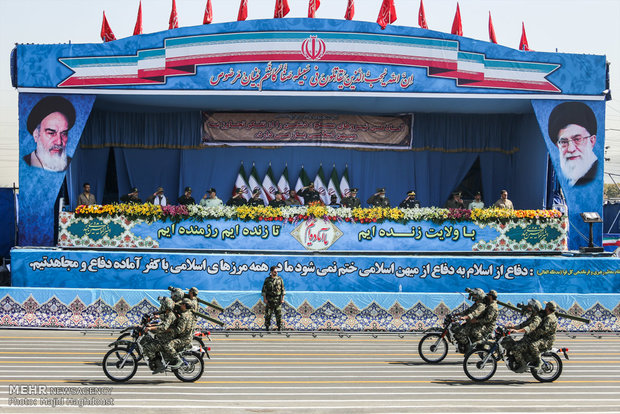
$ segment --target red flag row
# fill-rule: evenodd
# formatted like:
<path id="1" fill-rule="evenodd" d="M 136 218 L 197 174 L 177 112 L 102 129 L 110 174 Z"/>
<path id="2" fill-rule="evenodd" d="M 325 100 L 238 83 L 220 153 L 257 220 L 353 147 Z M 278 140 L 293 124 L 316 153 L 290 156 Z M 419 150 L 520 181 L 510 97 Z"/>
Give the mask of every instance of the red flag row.
<path id="1" fill-rule="evenodd" d="M 377 18 L 377 22 L 383 30 L 389 24 L 393 23 L 397 18 L 394 0 L 382 0 L 381 7 Z M 284 18 L 290 11 L 288 0 L 275 0 L 274 18 Z M 459 4 L 457 1 L 456 11 L 451 30 L 451 34 L 463 36 L 463 31 Z M 116 40 L 104 12 L 101 33 L 101 38 L 105 42 Z M 172 0 L 172 8 L 169 20 L 169 29 L 174 29 L 179 27 L 177 10 L 176 9 L 176 0 Z M 248 0 L 240 0 L 239 10 L 237 20 L 242 21 L 246 20 L 248 15 Z M 423 0 L 420 0 L 418 16 L 418 25 L 424 29 L 428 29 L 423 2 Z M 142 8 L 140 0 L 136 23 L 134 28 L 133 35 L 138 35 L 143 33 L 142 17 Z M 203 24 L 210 24 L 213 20 L 213 14 L 211 0 L 207 0 L 203 20 Z M 308 18 L 314 18 L 317 10 L 320 6 L 320 0 L 309 0 L 308 7 Z M 518 50 L 530 51 L 525 31 L 524 23 L 522 23 L 522 32 Z M 352 20 L 355 12 L 354 0 L 348 0 L 346 12 L 344 17 L 348 20 Z M 489 36 L 490 42 L 497 44 L 497 41 L 490 11 L 488 24 Z"/>

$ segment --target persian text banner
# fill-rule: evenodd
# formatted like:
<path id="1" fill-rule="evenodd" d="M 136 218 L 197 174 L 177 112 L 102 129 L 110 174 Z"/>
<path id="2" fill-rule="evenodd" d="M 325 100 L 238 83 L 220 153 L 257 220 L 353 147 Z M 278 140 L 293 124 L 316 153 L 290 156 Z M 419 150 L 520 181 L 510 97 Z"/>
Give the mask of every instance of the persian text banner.
<path id="1" fill-rule="evenodd" d="M 241 146 L 256 145 L 285 146 L 296 145 L 406 149 L 411 148 L 411 116 L 390 117 L 385 116 L 332 114 L 295 113 L 203 113 L 202 145 L 222 145 Z"/>
<path id="2" fill-rule="evenodd" d="M 428 221 L 412 221 L 406 224 L 394 222 L 373 223 L 335 222 L 319 219 L 310 219 L 297 222 L 278 221 L 206 220 L 199 222 L 187 219 L 176 223 L 156 221 L 149 223 L 139 219 L 127 221 L 124 217 L 110 218 L 77 218 L 71 213 L 65 212 L 60 215 L 58 247 L 146 248 L 254 251 L 328 251 L 332 252 L 387 251 L 401 252 L 416 251 L 563 251 L 566 247 L 566 222 L 531 223 L 525 220 L 507 223 L 445 222 L 439 225 Z"/>
<path id="3" fill-rule="evenodd" d="M 149 251 L 130 252 L 50 250 L 36 249 L 12 249 L 12 286 L 47 287 L 164 289 L 168 286 L 195 286 L 201 290 L 226 290 L 259 291 L 271 265 L 276 266 L 284 279 L 287 290 L 295 291 L 374 292 L 449 292 L 462 291 L 468 287 L 479 287 L 505 293 L 549 292 L 560 293 L 617 293 L 620 289 L 620 260 L 616 258 L 584 257 L 523 257 L 515 256 L 493 257 L 454 256 L 450 257 L 426 256 L 399 256 L 363 255 L 329 256 L 245 254 L 195 254 Z"/>

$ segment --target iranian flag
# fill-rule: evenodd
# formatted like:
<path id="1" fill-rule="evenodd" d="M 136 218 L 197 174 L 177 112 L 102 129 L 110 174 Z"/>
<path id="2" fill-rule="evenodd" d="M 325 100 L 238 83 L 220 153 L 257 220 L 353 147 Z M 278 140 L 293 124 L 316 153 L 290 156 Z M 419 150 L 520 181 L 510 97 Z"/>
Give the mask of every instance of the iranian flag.
<path id="1" fill-rule="evenodd" d="M 253 192 L 257 187 L 260 191 L 260 196 L 264 203 L 268 205 L 268 200 L 267 196 L 260 183 L 259 177 L 254 164 L 253 165 L 248 181 L 250 192 L 250 198 Z"/>
<path id="2" fill-rule="evenodd" d="M 238 188 L 241 188 L 243 191 L 243 196 L 247 201 L 250 197 L 250 192 L 248 189 L 247 178 L 243 167 L 243 163 L 241 163 L 240 169 L 233 189 L 233 193 L 231 194 L 235 195 Z"/>
<path id="3" fill-rule="evenodd" d="M 319 192 L 321 201 L 327 205 L 330 201 L 330 197 L 328 193 L 327 188 L 325 184 L 325 179 L 323 169 L 321 165 L 314 180 L 315 189 Z"/>
<path id="4" fill-rule="evenodd" d="M 275 199 L 275 195 L 277 188 L 270 163 L 267 172 L 263 180 L 262 184 L 262 188 L 268 200 L 267 205 L 271 200 Z"/>
<path id="5" fill-rule="evenodd" d="M 350 194 L 349 184 L 348 171 L 348 167 L 349 166 L 345 167 L 345 170 L 340 181 L 340 188 L 339 186 L 340 191 L 340 195 L 343 197 L 348 197 Z"/>
<path id="6" fill-rule="evenodd" d="M 331 202 L 331 196 L 335 194 L 337 198 L 337 202 L 340 203 L 341 199 L 338 177 L 335 165 L 334 164 L 332 171 L 327 187 L 328 196 Z"/>
<path id="7" fill-rule="evenodd" d="M 300 192 L 302 188 L 309 185 L 311 181 L 304 169 L 303 164 L 297 180 L 295 187 L 296 192 Z M 300 196 L 299 198 L 302 203 L 305 204 L 304 198 Z"/>
<path id="8" fill-rule="evenodd" d="M 288 168 L 286 165 L 285 168 L 277 184 L 278 189 L 282 194 L 283 195 L 283 199 L 287 199 L 289 198 L 289 194 L 290 188 L 288 174 Z"/>

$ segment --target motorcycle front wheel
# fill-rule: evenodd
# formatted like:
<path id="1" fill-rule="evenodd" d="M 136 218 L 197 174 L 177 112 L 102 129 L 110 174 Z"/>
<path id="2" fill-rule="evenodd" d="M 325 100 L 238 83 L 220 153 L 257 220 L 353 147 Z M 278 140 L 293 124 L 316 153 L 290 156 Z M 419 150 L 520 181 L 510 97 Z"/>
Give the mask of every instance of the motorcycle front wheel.
<path id="1" fill-rule="evenodd" d="M 183 361 L 183 365 L 179 368 L 173 371 L 174 375 L 180 380 L 184 382 L 193 382 L 199 379 L 202 375 L 204 371 L 204 361 L 202 357 L 198 353 L 194 352 L 184 352 L 182 356 Z"/>
<path id="2" fill-rule="evenodd" d="M 497 362 L 493 355 L 489 355 L 489 352 L 484 350 L 478 350 L 474 349 L 466 354 L 463 363 L 463 367 L 466 374 L 471 380 L 478 382 L 486 381 L 492 377 L 496 371 L 497 367 Z M 486 362 L 482 362 L 486 359 Z"/>
<path id="3" fill-rule="evenodd" d="M 125 382 L 132 378 L 136 373 L 138 366 L 137 357 L 126 348 L 121 347 L 117 347 L 108 351 L 104 357 L 102 363 L 102 367 L 105 374 L 110 380 L 117 382 Z"/>
<path id="4" fill-rule="evenodd" d="M 439 363 L 447 356 L 448 350 L 448 344 L 445 338 L 442 338 L 440 333 L 430 333 L 423 336 L 418 345 L 418 353 L 423 360 L 428 363 Z"/>
<path id="5" fill-rule="evenodd" d="M 552 382 L 556 380 L 560 376 L 562 372 L 563 366 L 562 362 L 559 356 L 555 353 L 548 352 L 541 355 L 542 365 L 541 369 L 538 371 L 534 368 L 531 369 L 531 372 L 535 379 L 541 382 Z"/>

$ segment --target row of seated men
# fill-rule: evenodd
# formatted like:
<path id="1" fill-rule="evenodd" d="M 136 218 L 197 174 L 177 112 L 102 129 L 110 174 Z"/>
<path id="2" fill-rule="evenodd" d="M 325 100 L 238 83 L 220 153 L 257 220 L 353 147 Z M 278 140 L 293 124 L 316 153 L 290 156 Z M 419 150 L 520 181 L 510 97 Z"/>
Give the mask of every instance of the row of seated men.
<path id="1" fill-rule="evenodd" d="M 293 189 L 289 190 L 289 197 L 285 199 L 282 193 L 276 192 L 274 199 L 270 201 L 269 205 L 275 207 L 298 205 L 322 202 L 320 194 L 312 183 L 302 188 L 299 192 Z M 216 207 L 224 204 L 213 187 L 207 190 L 198 203 L 192 196 L 192 187 L 186 187 L 183 194 L 177 200 L 177 204 L 182 205 L 198 204 L 207 207 Z M 485 207 L 480 191 L 476 193 L 473 200 L 466 205 L 460 192 L 454 192 L 444 207 L 449 208 L 473 209 Z M 255 188 L 250 199 L 246 200 L 240 188 L 225 204 L 231 206 L 249 205 L 254 206 L 264 206 L 265 204 L 261 197 L 261 189 Z M 332 195 L 329 205 L 335 207 L 347 207 L 352 208 L 361 207 L 361 201 L 357 196 L 358 188 L 351 188 L 348 196 L 342 198 L 341 202 L 337 203 L 337 197 Z M 372 207 L 391 207 L 390 200 L 386 196 L 385 188 L 378 188 L 374 194 L 367 200 L 367 204 Z M 164 206 L 171 204 L 165 195 L 163 187 L 159 187 L 155 192 L 146 199 L 147 203 Z M 85 182 L 83 193 L 78 196 L 78 205 L 90 205 L 96 203 L 94 195 L 90 191 L 90 185 Z M 406 197 L 397 207 L 402 208 L 417 208 L 421 206 L 419 200 L 417 200 L 415 191 L 411 190 L 407 193 Z M 502 190 L 499 198 L 491 207 L 513 209 L 513 204 L 508 198 L 507 190 Z M 120 201 L 124 203 L 142 203 L 139 194 L 138 188 L 134 187 L 129 194 L 121 196 Z"/>

